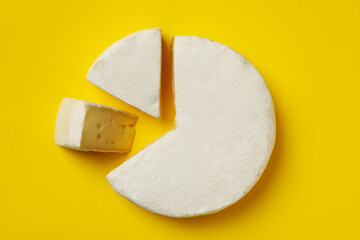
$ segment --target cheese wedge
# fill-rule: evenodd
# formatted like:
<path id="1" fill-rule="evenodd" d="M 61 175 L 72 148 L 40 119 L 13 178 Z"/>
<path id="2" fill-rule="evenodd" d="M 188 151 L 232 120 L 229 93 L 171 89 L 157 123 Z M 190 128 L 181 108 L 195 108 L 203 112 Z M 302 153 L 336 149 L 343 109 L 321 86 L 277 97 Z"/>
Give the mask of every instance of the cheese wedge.
<path id="1" fill-rule="evenodd" d="M 61 146 L 73 149 L 85 151 L 114 152 L 129 152 L 131 149 L 135 131 L 133 127 L 137 120 L 137 116 L 123 111 L 87 101 L 69 98 L 64 98 L 60 106 L 57 116 L 55 130 L 55 143 Z"/>
<path id="2" fill-rule="evenodd" d="M 174 39 L 173 49 L 176 120 L 177 128 L 167 134 L 133 156 L 106 176 L 114 190 L 126 198 L 144 208 L 156 213 L 173 217 L 189 217 L 216 212 L 234 203 L 244 196 L 254 185 L 258 180 L 269 160 L 275 142 L 275 121 L 274 108 L 271 96 L 263 79 L 254 66 L 240 54 L 232 49 L 220 43 L 204 38 L 192 36 L 179 36 Z"/>
<path id="3" fill-rule="evenodd" d="M 129 35 L 111 45 L 98 57 L 90 68 L 86 76 L 87 80 L 116 97 L 154 117 L 160 118 L 160 92 L 161 70 L 161 34 L 160 29 L 146 29 Z"/>

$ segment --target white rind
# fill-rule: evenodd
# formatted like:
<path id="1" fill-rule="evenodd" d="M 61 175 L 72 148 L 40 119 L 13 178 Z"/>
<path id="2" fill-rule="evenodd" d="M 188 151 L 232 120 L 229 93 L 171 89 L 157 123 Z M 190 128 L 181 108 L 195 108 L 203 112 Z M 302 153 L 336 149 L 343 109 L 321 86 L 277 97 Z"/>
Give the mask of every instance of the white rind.
<path id="1" fill-rule="evenodd" d="M 255 184 L 264 170 L 270 157 L 275 142 L 275 119 L 273 103 L 269 92 L 263 79 L 253 65 L 239 53 L 224 45 L 205 38 L 189 36 L 177 36 L 174 41 L 174 79 L 176 118 L 177 128 L 167 134 L 135 155 L 116 169 L 108 174 L 107 178 L 114 190 L 136 204 L 156 213 L 173 217 L 189 217 L 216 212 L 234 203 L 244 196 Z"/>
<path id="2" fill-rule="evenodd" d="M 83 127 L 85 120 L 87 109 L 87 103 L 83 101 L 77 101 L 73 99 L 69 99 L 72 103 L 72 104 L 69 117 L 68 134 L 68 142 L 66 145 L 75 147 L 79 147 L 81 146 L 81 142 L 83 131 Z"/>
<path id="3" fill-rule="evenodd" d="M 58 111 L 57 116 L 55 128 L 55 143 L 58 145 L 71 148 L 76 148 L 74 149 L 80 148 L 81 141 L 82 137 L 83 125 L 85 120 L 86 112 L 86 106 L 88 102 L 81 100 L 69 98 L 64 98 L 62 101 Z"/>
<path id="4" fill-rule="evenodd" d="M 152 116 L 160 118 L 160 92 L 161 70 L 161 34 L 160 29 L 147 29 L 130 34 L 116 42 L 107 48 L 95 61 L 90 68 L 86 76 L 87 80 L 116 97 Z"/>

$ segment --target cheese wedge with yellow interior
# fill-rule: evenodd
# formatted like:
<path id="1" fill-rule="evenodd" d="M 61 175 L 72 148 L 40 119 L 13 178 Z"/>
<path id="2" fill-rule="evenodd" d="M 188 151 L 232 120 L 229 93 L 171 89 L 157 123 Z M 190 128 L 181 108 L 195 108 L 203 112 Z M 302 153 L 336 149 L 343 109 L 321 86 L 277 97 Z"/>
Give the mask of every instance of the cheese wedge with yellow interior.
<path id="1" fill-rule="evenodd" d="M 69 98 L 64 98 L 58 111 L 55 128 L 55 143 L 61 146 L 73 149 L 85 151 L 114 152 L 118 152 L 122 153 L 130 151 L 135 133 L 134 126 L 137 120 L 137 116 L 126 112 L 103 105 L 81 100 Z"/>

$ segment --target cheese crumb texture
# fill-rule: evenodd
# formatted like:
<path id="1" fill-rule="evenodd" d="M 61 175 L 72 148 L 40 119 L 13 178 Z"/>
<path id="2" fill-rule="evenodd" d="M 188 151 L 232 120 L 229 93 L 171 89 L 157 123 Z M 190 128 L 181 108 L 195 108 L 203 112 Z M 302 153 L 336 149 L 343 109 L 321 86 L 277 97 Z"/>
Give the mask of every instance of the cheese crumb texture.
<path id="1" fill-rule="evenodd" d="M 275 117 L 272 99 L 264 80 L 252 64 L 239 53 L 224 45 L 208 39 L 191 36 L 179 36 L 174 39 L 173 53 L 174 63 L 174 79 L 176 118 L 177 128 L 133 156 L 106 176 L 114 190 L 131 201 L 153 212 L 172 217 L 189 217 L 216 212 L 236 202 L 248 192 L 258 180 L 269 160 L 275 142 Z"/>
<path id="2" fill-rule="evenodd" d="M 112 152 L 127 152 L 131 151 L 133 139 L 135 134 L 134 126 L 137 120 L 137 116 L 123 111 L 87 101 L 69 98 L 64 98 L 58 111 L 55 129 L 55 143 L 58 145 L 78 150 L 87 151 Z"/>

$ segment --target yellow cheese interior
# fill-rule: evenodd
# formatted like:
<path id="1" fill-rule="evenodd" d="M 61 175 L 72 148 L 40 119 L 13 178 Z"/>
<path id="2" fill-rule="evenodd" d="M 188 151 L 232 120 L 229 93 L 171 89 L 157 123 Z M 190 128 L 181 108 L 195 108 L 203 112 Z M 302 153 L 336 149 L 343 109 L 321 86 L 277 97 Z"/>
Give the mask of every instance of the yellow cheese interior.
<path id="1" fill-rule="evenodd" d="M 81 143 L 81 148 L 91 150 L 102 151 L 129 152 L 131 149 L 133 140 L 135 133 L 133 126 L 137 120 L 137 116 L 123 112 L 95 106 L 88 106 L 88 109 L 85 118 Z"/>

